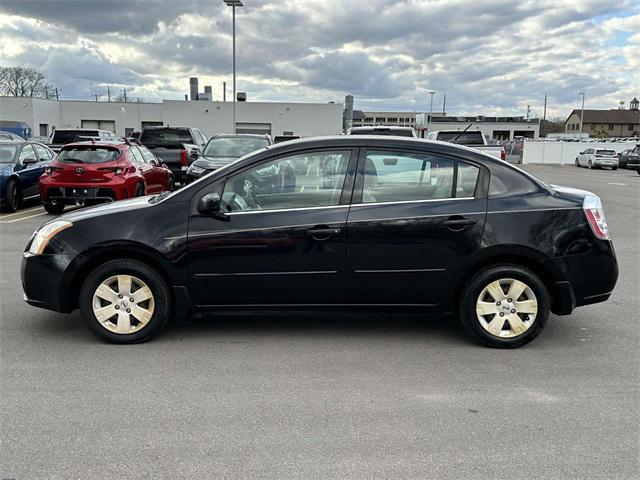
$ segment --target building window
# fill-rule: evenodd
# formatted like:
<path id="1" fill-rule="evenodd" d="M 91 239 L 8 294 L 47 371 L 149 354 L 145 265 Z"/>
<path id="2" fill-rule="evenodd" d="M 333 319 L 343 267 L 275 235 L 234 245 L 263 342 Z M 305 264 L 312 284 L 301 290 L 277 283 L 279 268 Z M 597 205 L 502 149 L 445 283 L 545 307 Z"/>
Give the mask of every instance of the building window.
<path id="1" fill-rule="evenodd" d="M 43 137 L 48 137 L 49 134 L 48 129 L 48 124 L 39 124 L 39 135 Z"/>
<path id="2" fill-rule="evenodd" d="M 376 117 L 376 122 L 381 123 L 386 123 L 387 120 L 386 117 Z"/>
<path id="3" fill-rule="evenodd" d="M 388 123 L 398 122 L 398 118 L 396 117 L 388 117 L 387 120 Z"/>
<path id="4" fill-rule="evenodd" d="M 294 132 L 292 131 L 283 131 L 283 136 L 293 136 L 294 134 Z"/>
<path id="5" fill-rule="evenodd" d="M 366 117 L 365 119 L 365 123 L 366 122 L 370 123 L 374 121 L 373 117 Z"/>
<path id="6" fill-rule="evenodd" d="M 629 124 L 628 126 L 628 130 L 631 131 L 635 130 L 634 129 L 634 125 L 633 124 Z"/>
<path id="7" fill-rule="evenodd" d="M 612 131 L 614 128 L 614 124 L 608 124 L 608 130 Z"/>

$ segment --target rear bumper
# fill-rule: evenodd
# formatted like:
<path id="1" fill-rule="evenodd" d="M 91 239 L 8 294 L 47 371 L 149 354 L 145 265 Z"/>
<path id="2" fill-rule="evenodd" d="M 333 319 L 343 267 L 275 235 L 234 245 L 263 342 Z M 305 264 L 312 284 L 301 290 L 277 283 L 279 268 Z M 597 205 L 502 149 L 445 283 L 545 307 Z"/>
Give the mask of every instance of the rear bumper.
<path id="1" fill-rule="evenodd" d="M 601 160 L 597 159 L 592 163 L 596 166 L 601 167 L 617 167 L 620 165 L 619 164 L 618 160 Z"/>
<path id="2" fill-rule="evenodd" d="M 552 312 L 558 315 L 568 315 L 577 307 L 606 301 L 610 296 L 617 282 L 619 271 L 614 249 L 611 241 L 595 240 L 589 252 L 579 255 L 570 255 L 551 259 L 542 263 L 550 270 L 556 272 L 558 280 L 552 288 Z"/>
<path id="3" fill-rule="evenodd" d="M 98 185 L 94 184 L 51 184 L 40 182 L 40 194 L 42 202 L 49 202 L 54 201 L 69 204 L 81 203 L 85 201 L 108 202 L 126 199 L 133 195 L 125 182 L 116 182 Z"/>

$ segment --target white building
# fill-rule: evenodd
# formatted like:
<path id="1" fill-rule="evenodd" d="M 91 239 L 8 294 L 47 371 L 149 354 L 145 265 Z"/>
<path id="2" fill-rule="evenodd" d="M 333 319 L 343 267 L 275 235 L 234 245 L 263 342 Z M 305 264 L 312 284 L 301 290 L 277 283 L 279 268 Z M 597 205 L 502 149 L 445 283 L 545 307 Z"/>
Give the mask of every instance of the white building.
<path id="1" fill-rule="evenodd" d="M 512 140 L 516 137 L 523 137 L 533 139 L 538 139 L 540 128 L 539 119 L 526 119 L 523 117 L 493 117 L 483 116 L 469 117 L 447 116 L 432 116 L 429 122 L 428 114 L 418 114 L 416 118 L 416 129 L 420 137 L 425 137 L 427 132 L 442 130 L 465 130 L 468 126 L 468 130 L 480 130 L 488 139 L 505 140 Z"/>
<path id="2" fill-rule="evenodd" d="M 56 128 L 100 128 L 113 131 L 118 134 L 128 136 L 134 131 L 138 131 L 146 125 L 169 125 L 198 127 L 208 135 L 219 133 L 229 133 L 233 131 L 233 103 L 216 101 L 184 101 L 165 100 L 160 103 L 130 103 L 57 100 L 23 97 L 0 97 L 0 120 L 21 121 L 30 125 L 34 136 L 48 136 Z M 236 125 L 238 133 L 268 133 L 272 135 L 293 135 L 302 137 L 341 134 L 343 104 L 332 103 L 236 102 Z"/>

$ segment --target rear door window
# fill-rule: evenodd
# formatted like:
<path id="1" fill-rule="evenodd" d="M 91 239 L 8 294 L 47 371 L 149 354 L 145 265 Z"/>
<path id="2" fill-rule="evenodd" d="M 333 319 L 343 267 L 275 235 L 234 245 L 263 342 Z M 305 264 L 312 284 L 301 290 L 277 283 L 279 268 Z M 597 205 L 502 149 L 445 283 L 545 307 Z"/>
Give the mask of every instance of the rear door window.
<path id="1" fill-rule="evenodd" d="M 37 159 L 37 157 L 33 149 L 31 144 L 26 144 L 22 149 L 19 156 L 19 161 L 22 165 L 23 164 L 25 159 Z"/>
<path id="2" fill-rule="evenodd" d="M 140 151 L 145 162 L 150 163 L 151 163 L 157 159 L 155 157 L 147 148 L 140 146 L 136 148 Z"/>
<path id="3" fill-rule="evenodd" d="M 51 159 L 50 155 L 48 150 L 42 146 L 37 144 L 33 144 L 33 148 L 34 148 L 37 154 L 37 157 L 38 161 L 47 161 Z"/>
<path id="4" fill-rule="evenodd" d="M 137 163 L 142 164 L 147 163 L 144 158 L 139 149 L 135 146 L 130 146 L 130 150 L 134 158 Z"/>

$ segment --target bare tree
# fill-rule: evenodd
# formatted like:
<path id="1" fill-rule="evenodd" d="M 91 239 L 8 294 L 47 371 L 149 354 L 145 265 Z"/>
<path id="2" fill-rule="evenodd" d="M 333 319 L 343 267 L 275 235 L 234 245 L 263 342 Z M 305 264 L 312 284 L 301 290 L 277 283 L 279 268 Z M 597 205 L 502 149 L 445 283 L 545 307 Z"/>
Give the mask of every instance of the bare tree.
<path id="1" fill-rule="evenodd" d="M 53 96 L 55 88 L 48 84 L 44 75 L 35 69 L 28 67 L 23 67 L 19 66 L 15 67 L 0 66 L 0 94 L 9 96 L 24 97 L 37 97 L 46 98 Z"/>

